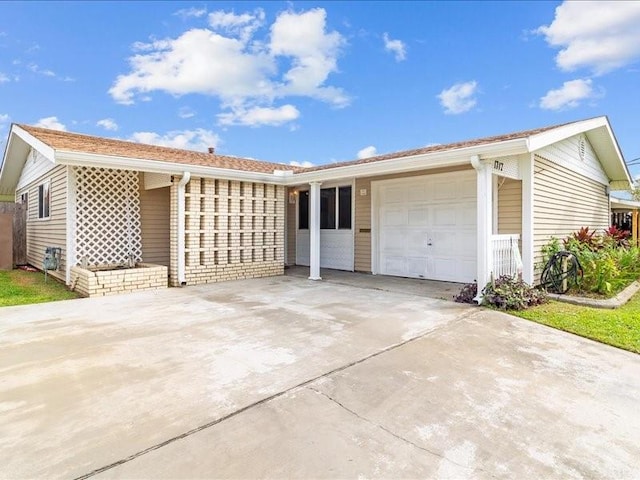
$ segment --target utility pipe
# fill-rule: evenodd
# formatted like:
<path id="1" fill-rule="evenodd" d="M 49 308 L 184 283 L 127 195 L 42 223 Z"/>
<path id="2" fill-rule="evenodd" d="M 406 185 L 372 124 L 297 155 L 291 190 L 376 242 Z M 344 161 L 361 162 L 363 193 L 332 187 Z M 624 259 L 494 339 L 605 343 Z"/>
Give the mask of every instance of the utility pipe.
<path id="1" fill-rule="evenodd" d="M 177 214 L 178 218 L 177 233 L 177 265 L 178 285 L 186 285 L 185 262 L 185 208 L 185 187 L 192 177 L 189 171 L 184 171 L 177 187 Z"/>

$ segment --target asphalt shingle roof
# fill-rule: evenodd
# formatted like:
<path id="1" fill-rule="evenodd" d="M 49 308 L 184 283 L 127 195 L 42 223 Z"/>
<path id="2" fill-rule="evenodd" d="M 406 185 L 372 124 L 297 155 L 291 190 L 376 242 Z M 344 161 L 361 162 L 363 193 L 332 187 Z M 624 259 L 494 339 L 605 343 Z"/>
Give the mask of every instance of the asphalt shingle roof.
<path id="1" fill-rule="evenodd" d="M 478 146 L 529 137 L 568 124 L 561 124 L 500 135 L 480 138 L 446 144 L 437 144 L 415 149 L 389 153 L 361 159 L 317 166 L 304 169 L 305 172 L 310 171 L 315 171 L 344 166 L 362 164 L 426 154 L 446 151 Z"/>
<path id="2" fill-rule="evenodd" d="M 421 148 L 390 153 L 357 160 L 347 161 L 305 168 L 238 157 L 200 152 L 99 137 L 63 131 L 52 130 L 26 125 L 17 125 L 55 150 L 62 150 L 103 155 L 170 162 L 180 164 L 201 166 L 262 173 L 271 173 L 275 170 L 290 170 L 298 173 L 325 170 L 345 166 L 370 163 L 432 153 L 485 145 L 532 136 L 568 124 L 561 124 L 534 129 L 446 144 L 437 144 Z"/>
<path id="3" fill-rule="evenodd" d="M 82 134 L 47 129 L 26 125 L 17 125 L 55 150 L 61 150 L 85 153 L 169 162 L 188 165 L 193 165 L 263 173 L 271 173 L 275 170 L 289 170 L 298 171 L 303 169 L 284 164 L 272 163 L 251 159 L 186 150 L 99 137 Z"/>

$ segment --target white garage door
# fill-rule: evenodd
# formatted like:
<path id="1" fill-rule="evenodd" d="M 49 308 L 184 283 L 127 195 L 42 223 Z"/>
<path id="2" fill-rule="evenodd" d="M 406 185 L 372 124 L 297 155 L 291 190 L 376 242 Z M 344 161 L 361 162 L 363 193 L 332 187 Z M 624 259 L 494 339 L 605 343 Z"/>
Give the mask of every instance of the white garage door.
<path id="1" fill-rule="evenodd" d="M 375 185 L 376 195 L 378 235 L 377 250 L 377 273 L 388 275 L 460 282 L 472 282 L 476 275 L 476 176 L 474 170 L 378 182 Z"/>

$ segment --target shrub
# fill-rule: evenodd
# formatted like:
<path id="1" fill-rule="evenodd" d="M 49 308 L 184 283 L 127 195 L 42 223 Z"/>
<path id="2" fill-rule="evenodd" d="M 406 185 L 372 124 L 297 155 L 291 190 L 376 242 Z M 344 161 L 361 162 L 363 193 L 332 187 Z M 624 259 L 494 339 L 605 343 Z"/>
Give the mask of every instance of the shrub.
<path id="1" fill-rule="evenodd" d="M 629 248 L 630 245 L 628 240 L 631 235 L 631 232 L 624 230 L 622 230 L 615 226 L 612 226 L 604 232 L 604 238 L 608 241 L 615 243 L 616 246 L 619 247 Z"/>
<path id="2" fill-rule="evenodd" d="M 560 243 L 560 241 L 558 238 L 552 237 L 549 243 L 541 247 L 541 251 L 543 259 L 542 264 L 537 266 L 538 270 L 542 271 L 549 261 L 555 254 L 564 249 Z"/>
<path id="3" fill-rule="evenodd" d="M 475 298 L 478 292 L 478 288 L 477 283 L 473 283 L 465 284 L 461 290 L 457 295 L 454 295 L 454 301 L 458 303 L 466 303 L 471 304 L 475 303 Z"/>
<path id="4" fill-rule="evenodd" d="M 497 279 L 490 282 L 484 287 L 482 305 L 494 307 L 503 310 L 522 310 L 532 306 L 538 305 L 547 302 L 546 291 L 532 287 L 520 279 L 515 279 L 510 276 L 502 276 Z"/>
<path id="5" fill-rule="evenodd" d="M 584 227 L 563 240 L 564 249 L 571 252 L 578 258 L 583 270 L 583 275 L 575 288 L 579 293 L 589 293 L 610 296 L 640 277 L 640 250 L 636 247 L 629 247 L 628 232 L 612 227 L 602 233 L 590 232 L 588 228 Z M 542 252 L 545 266 L 548 261 L 561 247 L 558 239 L 553 238 L 550 242 L 542 248 Z"/>
<path id="6" fill-rule="evenodd" d="M 592 251 L 595 251 L 599 249 L 603 246 L 602 237 L 596 234 L 596 231 L 590 231 L 588 227 L 583 227 L 576 232 L 574 232 L 571 236 L 564 240 L 565 248 L 567 245 L 567 243 L 571 243 L 579 245 L 581 249 L 585 248 Z"/>

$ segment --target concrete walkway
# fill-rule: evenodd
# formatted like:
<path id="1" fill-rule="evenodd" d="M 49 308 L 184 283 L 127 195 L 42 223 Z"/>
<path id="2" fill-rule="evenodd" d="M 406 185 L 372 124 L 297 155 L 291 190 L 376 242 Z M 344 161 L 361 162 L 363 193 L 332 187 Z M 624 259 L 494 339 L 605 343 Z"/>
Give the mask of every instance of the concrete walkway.
<path id="1" fill-rule="evenodd" d="M 289 276 L 111 297 L 0 309 L 0 478 L 283 478 L 402 478 L 415 477 L 442 478 L 637 478 L 640 474 L 640 415 L 640 357 L 510 316 L 408 294 L 311 281 Z"/>

